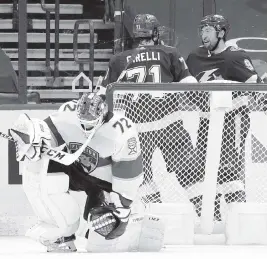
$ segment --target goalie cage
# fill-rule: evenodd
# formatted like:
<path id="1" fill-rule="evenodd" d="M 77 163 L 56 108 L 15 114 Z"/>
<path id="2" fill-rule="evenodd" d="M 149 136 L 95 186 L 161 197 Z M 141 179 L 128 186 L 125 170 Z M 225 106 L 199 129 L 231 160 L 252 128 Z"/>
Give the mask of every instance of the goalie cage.
<path id="1" fill-rule="evenodd" d="M 121 83 L 115 83 L 109 86 L 108 93 L 109 108 L 114 112 L 120 112 L 132 120 L 137 126 L 141 143 L 144 174 L 143 182 L 138 193 L 139 199 L 144 205 L 150 203 L 193 203 L 195 210 L 195 234 L 202 234 L 223 233 L 228 203 L 235 202 L 267 203 L 267 141 L 266 132 L 267 118 L 257 102 L 259 95 L 264 97 L 265 85 L 236 84 L 222 83 L 190 84 L 159 84 L 149 83 L 143 84 Z M 264 119 L 266 122 L 266 126 L 262 125 Z"/>

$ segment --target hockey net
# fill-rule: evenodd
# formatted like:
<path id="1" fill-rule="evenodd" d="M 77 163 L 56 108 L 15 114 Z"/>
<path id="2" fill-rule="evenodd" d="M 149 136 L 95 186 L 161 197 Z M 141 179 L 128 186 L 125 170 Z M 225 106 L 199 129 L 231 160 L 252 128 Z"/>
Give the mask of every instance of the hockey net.
<path id="1" fill-rule="evenodd" d="M 139 192 L 140 199 L 145 205 L 152 202 L 175 203 L 190 203 L 194 205 L 197 222 L 202 222 L 202 228 L 207 233 L 211 233 L 216 225 L 225 221 L 227 205 L 232 202 L 245 202 L 262 203 L 267 202 L 267 140 L 265 126 L 267 130 L 267 117 L 264 112 L 264 92 L 255 92 L 255 86 L 236 84 L 214 84 L 196 85 L 174 84 L 116 84 L 111 87 L 109 102 L 113 107 L 113 111 L 122 113 L 133 121 L 137 126 L 141 143 L 144 174 L 144 179 Z"/>

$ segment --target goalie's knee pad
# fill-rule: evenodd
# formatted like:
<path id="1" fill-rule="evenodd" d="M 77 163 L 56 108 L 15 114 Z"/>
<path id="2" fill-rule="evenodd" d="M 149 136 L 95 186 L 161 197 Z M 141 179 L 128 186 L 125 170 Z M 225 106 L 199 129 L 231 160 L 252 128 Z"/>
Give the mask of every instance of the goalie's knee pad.
<path id="1" fill-rule="evenodd" d="M 69 183 L 69 177 L 63 173 L 59 173 L 47 174 L 48 161 L 42 159 L 37 162 L 31 162 L 23 169 L 23 188 L 30 203 L 39 221 L 39 224 L 28 231 L 27 235 L 37 240 L 53 240 L 65 236 L 69 236 L 75 233 L 79 226 L 80 216 L 80 209 L 78 204 L 74 198 L 68 193 Z"/>

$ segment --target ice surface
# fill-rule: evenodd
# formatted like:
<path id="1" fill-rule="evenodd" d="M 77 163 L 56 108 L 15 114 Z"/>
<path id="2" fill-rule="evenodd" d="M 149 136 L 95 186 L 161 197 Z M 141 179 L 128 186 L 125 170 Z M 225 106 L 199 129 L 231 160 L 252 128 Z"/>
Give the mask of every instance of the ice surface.
<path id="1" fill-rule="evenodd" d="M 159 253 L 143 253 L 142 255 L 139 253 L 114 253 L 104 254 L 100 253 L 96 254 L 87 254 L 83 247 L 84 241 L 83 239 L 78 239 L 76 243 L 78 251 L 77 253 L 47 253 L 44 247 L 36 242 L 24 237 L 2 237 L 0 239 L 0 259 L 10 258 L 11 259 L 15 258 L 18 259 L 44 259 L 48 258 L 51 259 L 58 258 L 62 259 L 66 258 L 89 259 L 109 259 L 113 257 L 115 259 L 134 259 L 144 257 L 147 259 L 167 259 L 171 258 L 180 259 L 188 258 L 201 259 L 218 259 L 222 258 L 225 259 L 254 258 L 256 259 L 267 258 L 267 246 L 244 246 L 204 245 L 169 247 L 164 249 Z"/>

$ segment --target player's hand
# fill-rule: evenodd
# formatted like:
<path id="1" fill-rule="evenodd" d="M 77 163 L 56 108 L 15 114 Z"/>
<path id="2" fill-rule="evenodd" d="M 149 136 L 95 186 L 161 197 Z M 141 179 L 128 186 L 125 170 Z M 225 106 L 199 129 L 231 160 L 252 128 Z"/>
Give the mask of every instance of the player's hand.
<path id="1" fill-rule="evenodd" d="M 119 198 L 119 195 L 115 193 L 111 193 L 110 198 L 111 202 L 107 206 L 103 206 L 94 208 L 90 211 L 90 220 L 91 228 L 100 235 L 104 236 L 106 240 L 109 240 L 117 238 L 124 234 L 125 231 L 128 224 L 129 218 L 131 213 L 131 209 L 122 205 Z"/>
<path id="2" fill-rule="evenodd" d="M 26 158 L 32 161 L 38 161 L 41 157 L 41 147 L 44 145 L 50 145 L 51 138 L 50 131 L 48 127 L 44 121 L 37 119 L 30 119 L 28 115 L 22 114 L 14 124 L 12 128 L 10 128 L 10 133 L 14 140 L 16 145 L 16 161 L 22 161 Z"/>

